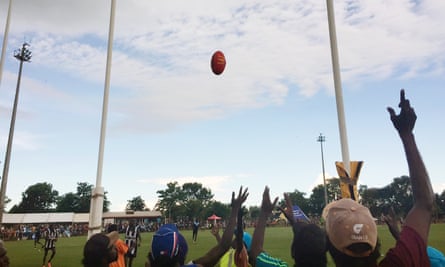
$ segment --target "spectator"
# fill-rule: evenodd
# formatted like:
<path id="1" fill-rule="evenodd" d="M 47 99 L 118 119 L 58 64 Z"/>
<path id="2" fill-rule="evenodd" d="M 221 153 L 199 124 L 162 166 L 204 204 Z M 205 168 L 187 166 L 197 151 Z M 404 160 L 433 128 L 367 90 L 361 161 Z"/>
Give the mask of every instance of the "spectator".
<path id="1" fill-rule="evenodd" d="M 278 200 L 277 196 L 273 202 L 270 202 L 269 189 L 266 185 L 263 195 L 263 197 L 259 217 L 256 227 L 253 234 L 252 241 L 251 250 L 249 260 L 250 264 L 254 267 L 286 267 L 289 265 L 287 263 L 278 258 L 275 258 L 271 256 L 263 250 L 264 237 L 266 224 L 268 217 L 271 216 L 272 212 L 275 207 Z"/>
<path id="2" fill-rule="evenodd" d="M 296 221 L 294 215 L 292 202 L 288 194 L 284 194 L 284 197 L 286 205 L 286 209 L 279 208 L 286 217 L 293 229 L 293 239 L 291 247 L 291 254 L 295 264 L 295 267 L 327 267 L 327 258 L 326 254 L 327 250 L 326 245 L 326 235 L 323 229 L 321 229 L 317 224 L 304 222 L 300 220 Z"/>
<path id="3" fill-rule="evenodd" d="M 7 254 L 7 251 L 2 240 L 0 240 L 0 267 L 9 267 L 10 265 L 9 257 L 5 254 Z"/>
<path id="4" fill-rule="evenodd" d="M 422 159 L 418 150 L 413 131 L 417 116 L 410 104 L 409 100 L 405 99 L 405 93 L 403 88 L 400 93 L 400 114 L 396 115 L 395 111 L 389 106 L 388 110 L 392 122 L 398 133 L 403 145 L 409 169 L 409 173 L 414 199 L 414 203 L 406 218 L 398 240 L 394 248 L 390 249 L 382 260 L 377 265 L 377 260 L 380 255 L 377 234 L 377 227 L 369 209 L 350 199 L 343 199 L 333 202 L 326 206 L 323 212 L 326 222 L 326 229 L 329 251 L 337 267 L 356 266 L 372 267 L 376 266 L 385 267 L 396 267 L 400 266 L 421 267 L 430 266 L 427 250 L 427 244 L 433 208 L 434 195 L 428 175 Z"/>
<path id="5" fill-rule="evenodd" d="M 151 251 L 148 254 L 148 260 L 145 265 L 147 267 L 169 267 L 184 266 L 188 250 L 186 241 L 175 225 L 171 224 L 167 224 L 160 227 L 158 231 L 154 234 L 151 247 Z M 235 195 L 233 192 L 231 204 L 232 204 L 231 215 L 227 226 L 219 243 L 208 251 L 205 255 L 197 259 L 186 265 L 187 266 L 210 267 L 214 267 L 224 253 L 229 249 L 231 242 L 236 220 L 237 214 L 242 205 L 248 197 L 247 188 L 243 192 L 241 187 L 237 198 L 235 200 Z"/>
<path id="6" fill-rule="evenodd" d="M 119 237 L 112 232 L 112 233 L 106 235 L 102 233 L 98 233 L 91 236 L 84 246 L 83 256 L 82 263 L 84 267 L 108 267 L 110 263 L 116 261 L 118 257 L 118 253 L 114 244 Z"/>
<path id="7" fill-rule="evenodd" d="M 117 260 L 109 264 L 109 267 L 126 267 L 125 262 L 125 256 L 128 251 L 128 247 L 125 243 L 124 241 L 119 238 L 119 233 L 117 232 L 118 228 L 116 224 L 110 224 L 108 228 L 108 233 L 109 237 L 111 240 L 115 240 L 114 245 L 116 249 L 117 253 Z"/>
<path id="8" fill-rule="evenodd" d="M 388 215 L 382 215 L 382 220 L 387 224 L 390 231 L 395 240 L 398 240 L 400 236 L 400 231 L 398 221 L 393 208 L 391 208 Z M 445 257 L 442 252 L 441 252 L 435 248 L 428 246 L 427 248 L 427 252 L 430 262 L 431 267 L 445 267 Z"/>

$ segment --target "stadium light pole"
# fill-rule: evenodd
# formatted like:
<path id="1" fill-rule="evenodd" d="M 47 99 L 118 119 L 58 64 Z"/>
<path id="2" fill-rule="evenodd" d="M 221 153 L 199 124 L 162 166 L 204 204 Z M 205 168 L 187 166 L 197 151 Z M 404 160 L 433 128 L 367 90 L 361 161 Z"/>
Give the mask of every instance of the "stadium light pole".
<path id="1" fill-rule="evenodd" d="M 327 188 L 326 184 L 325 173 L 324 159 L 323 146 L 323 142 L 325 142 L 325 136 L 321 135 L 323 134 L 321 132 L 320 135 L 318 137 L 317 141 L 320 142 L 321 151 L 322 169 L 323 181 L 324 189 L 324 193 L 325 207 L 328 203 Z"/>
<path id="2" fill-rule="evenodd" d="M 29 62 L 32 56 L 32 52 L 28 48 L 29 44 L 25 42 L 22 47 L 14 51 L 14 57 L 20 61 L 19 68 L 18 78 L 16 88 L 15 96 L 12 113 L 10 125 L 9 134 L 8 140 L 3 169 L 2 179 L 0 193 L 0 224 L 4 223 L 3 222 L 3 217 L 5 198 L 9 168 L 10 158 L 12 146 L 16 117 L 19 94 L 23 64 L 25 62 Z"/>

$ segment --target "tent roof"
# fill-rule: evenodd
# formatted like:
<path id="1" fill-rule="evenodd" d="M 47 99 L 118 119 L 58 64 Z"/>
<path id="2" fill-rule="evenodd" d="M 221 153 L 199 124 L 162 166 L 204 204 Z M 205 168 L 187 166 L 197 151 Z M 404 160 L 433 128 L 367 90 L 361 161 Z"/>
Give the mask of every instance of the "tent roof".
<path id="1" fill-rule="evenodd" d="M 89 222 L 89 213 L 57 212 L 59 213 L 3 213 L 3 224 L 22 224 L 45 223 L 85 223 Z M 102 217 L 103 219 L 126 218 L 154 218 L 161 217 L 161 212 L 157 211 L 136 211 L 131 213 L 125 212 L 107 212 L 103 213 Z"/>
<path id="2" fill-rule="evenodd" d="M 208 220 L 218 220 L 222 218 L 214 214 L 212 216 L 208 217 Z"/>

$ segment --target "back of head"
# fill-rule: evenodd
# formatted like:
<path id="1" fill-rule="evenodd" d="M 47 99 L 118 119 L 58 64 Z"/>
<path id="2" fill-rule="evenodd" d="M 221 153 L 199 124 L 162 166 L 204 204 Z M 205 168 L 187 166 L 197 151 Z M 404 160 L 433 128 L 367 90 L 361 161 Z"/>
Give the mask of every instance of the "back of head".
<path id="1" fill-rule="evenodd" d="M 9 261 L 9 257 L 7 255 L 7 249 L 5 248 L 2 240 L 0 240 L 0 267 L 9 267 L 10 262 Z"/>
<path id="2" fill-rule="evenodd" d="M 109 233 L 114 231 L 118 231 L 118 227 L 117 224 L 110 224 L 107 229 L 108 234 Z"/>
<path id="3" fill-rule="evenodd" d="M 377 229 L 375 221 L 370 212 L 369 209 L 351 199 L 346 198 L 331 203 L 326 206 L 323 212 L 323 216 L 326 222 L 326 232 L 328 240 L 328 249 L 337 266 L 375 266 L 377 260 L 380 255 L 377 239 Z M 363 265 L 355 265 L 358 262 Z"/>
<path id="4" fill-rule="evenodd" d="M 296 267 L 327 267 L 327 259 L 326 254 L 327 250 L 326 243 L 326 235 L 323 229 L 318 226 L 314 224 L 300 223 L 296 223 L 293 227 L 294 236 L 291 248 L 291 255 L 295 262 Z"/>
<path id="5" fill-rule="evenodd" d="M 113 250 L 113 243 L 117 240 L 118 236 L 117 232 L 113 232 L 107 235 L 101 233 L 95 234 L 91 236 L 84 246 L 83 257 L 84 255 L 82 262 L 84 267 L 97 267 L 108 266 L 109 263 L 116 260 L 117 254 L 115 250 Z"/>
<path id="6" fill-rule="evenodd" d="M 166 224 L 161 226 L 157 232 L 153 236 L 151 247 L 151 250 L 149 254 L 150 265 L 153 267 L 172 267 L 181 265 L 185 265 L 184 264 L 188 250 L 188 247 L 185 239 L 174 224 Z"/>

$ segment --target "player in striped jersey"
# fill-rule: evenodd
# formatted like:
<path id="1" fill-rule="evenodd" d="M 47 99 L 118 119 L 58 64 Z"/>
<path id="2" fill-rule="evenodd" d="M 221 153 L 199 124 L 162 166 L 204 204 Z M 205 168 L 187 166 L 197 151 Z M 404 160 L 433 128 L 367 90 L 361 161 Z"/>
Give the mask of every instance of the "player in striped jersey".
<path id="1" fill-rule="evenodd" d="M 47 264 L 48 267 L 51 267 L 51 261 L 54 257 L 56 253 L 56 249 L 55 244 L 58 238 L 58 235 L 56 230 L 55 230 L 53 225 L 49 225 L 47 229 L 44 233 L 45 242 L 43 247 L 44 249 L 43 263 L 43 267 L 46 267 L 46 259 L 49 249 L 52 252 Z"/>
<path id="2" fill-rule="evenodd" d="M 125 255 L 126 261 L 126 266 L 128 267 L 132 267 L 132 263 L 134 259 L 137 255 L 137 249 L 141 244 L 141 240 L 140 229 L 139 225 L 136 224 L 135 220 L 131 220 L 129 224 L 126 229 L 125 240 L 126 245 L 128 246 L 128 250 L 126 256 Z"/>

